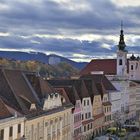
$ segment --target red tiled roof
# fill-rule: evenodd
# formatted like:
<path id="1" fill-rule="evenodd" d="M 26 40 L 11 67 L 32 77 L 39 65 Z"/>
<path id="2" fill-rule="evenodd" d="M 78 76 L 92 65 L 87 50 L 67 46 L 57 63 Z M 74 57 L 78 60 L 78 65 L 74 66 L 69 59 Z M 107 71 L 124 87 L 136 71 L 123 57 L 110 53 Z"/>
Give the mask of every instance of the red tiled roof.
<path id="1" fill-rule="evenodd" d="M 81 75 L 85 74 L 89 74 L 93 71 L 104 71 L 104 74 L 109 75 L 116 75 L 116 63 L 117 63 L 116 59 L 94 59 L 96 60 L 92 60 L 89 64 L 88 62 L 87 66 L 83 69 L 82 70 L 80 73 Z"/>

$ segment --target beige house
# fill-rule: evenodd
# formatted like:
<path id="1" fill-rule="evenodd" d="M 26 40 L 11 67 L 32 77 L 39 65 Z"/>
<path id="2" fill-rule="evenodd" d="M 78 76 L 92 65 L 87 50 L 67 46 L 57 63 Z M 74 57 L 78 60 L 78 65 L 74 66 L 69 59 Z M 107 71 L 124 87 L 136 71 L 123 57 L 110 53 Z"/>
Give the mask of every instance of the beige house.
<path id="1" fill-rule="evenodd" d="M 25 135 L 28 140 L 71 140 L 71 108 L 62 108 L 61 110 L 57 109 L 59 110 L 55 109 L 54 111 L 50 111 L 46 114 L 44 114 L 35 118 L 27 119 L 25 123 Z"/>

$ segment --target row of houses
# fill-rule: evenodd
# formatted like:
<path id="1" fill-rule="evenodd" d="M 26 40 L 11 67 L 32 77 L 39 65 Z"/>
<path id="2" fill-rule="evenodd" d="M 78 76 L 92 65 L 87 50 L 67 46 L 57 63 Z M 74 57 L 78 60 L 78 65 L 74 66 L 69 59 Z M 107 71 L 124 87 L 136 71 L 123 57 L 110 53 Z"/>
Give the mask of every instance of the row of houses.
<path id="1" fill-rule="evenodd" d="M 100 134 L 115 123 L 112 115 L 116 113 L 116 100 L 114 100 L 115 94 L 119 94 L 119 92 L 104 75 L 100 74 L 84 75 L 76 79 L 61 79 L 45 80 L 36 74 L 24 71 L 16 70 L 10 70 L 2 68 L 0 70 L 0 140 L 18 140 L 22 139 L 33 140 L 76 140 L 89 139 L 92 137 Z"/>
<path id="2" fill-rule="evenodd" d="M 57 92 L 49 85 L 47 81 L 43 80 L 42 78 L 30 73 L 14 70 L 0 69 L 0 140 L 18 140 L 22 139 L 33 140 L 72 140 L 71 130 L 72 130 L 71 126 L 72 115 L 71 110 L 72 112 L 73 107 L 72 103 L 67 100 L 62 94 Z"/>
<path id="3" fill-rule="evenodd" d="M 52 79 L 46 80 L 35 73 L 17 70 L 11 70 L 0 68 L 0 140 L 25 140 L 23 139 L 32 140 L 78 140 L 89 139 L 102 133 L 109 127 L 115 125 L 118 123 L 123 125 L 125 121 L 130 119 L 134 120 L 139 119 L 140 109 L 140 83 L 138 79 L 138 59 L 133 55 L 127 60 L 127 53 L 123 35 L 123 30 L 121 30 L 120 39 L 117 52 L 117 59 L 106 59 L 92 60 L 80 73 L 81 76 L 76 76 L 75 78 L 67 79 Z"/>

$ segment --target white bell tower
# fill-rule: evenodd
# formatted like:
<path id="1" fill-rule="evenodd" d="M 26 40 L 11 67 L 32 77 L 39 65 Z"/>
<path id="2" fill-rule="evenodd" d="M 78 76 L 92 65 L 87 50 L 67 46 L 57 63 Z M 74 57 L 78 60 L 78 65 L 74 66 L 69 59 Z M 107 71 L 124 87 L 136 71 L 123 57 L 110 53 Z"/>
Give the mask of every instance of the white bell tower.
<path id="1" fill-rule="evenodd" d="M 120 36 L 120 40 L 118 45 L 117 56 L 117 75 L 120 76 L 126 76 L 127 74 L 127 55 L 128 51 L 125 49 L 126 45 L 125 44 L 123 30 L 123 25 L 121 21 L 121 27 Z"/>

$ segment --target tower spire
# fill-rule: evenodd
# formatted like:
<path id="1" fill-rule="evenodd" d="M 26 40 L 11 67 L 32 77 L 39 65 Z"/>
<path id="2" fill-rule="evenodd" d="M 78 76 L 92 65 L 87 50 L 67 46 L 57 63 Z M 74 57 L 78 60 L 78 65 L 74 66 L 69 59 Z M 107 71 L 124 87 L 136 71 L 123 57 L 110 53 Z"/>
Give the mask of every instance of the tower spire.
<path id="1" fill-rule="evenodd" d="M 121 21 L 121 27 L 120 34 L 120 38 L 118 46 L 119 51 L 120 50 L 125 51 L 125 47 L 126 47 L 124 39 L 123 28 L 123 21 Z"/>

